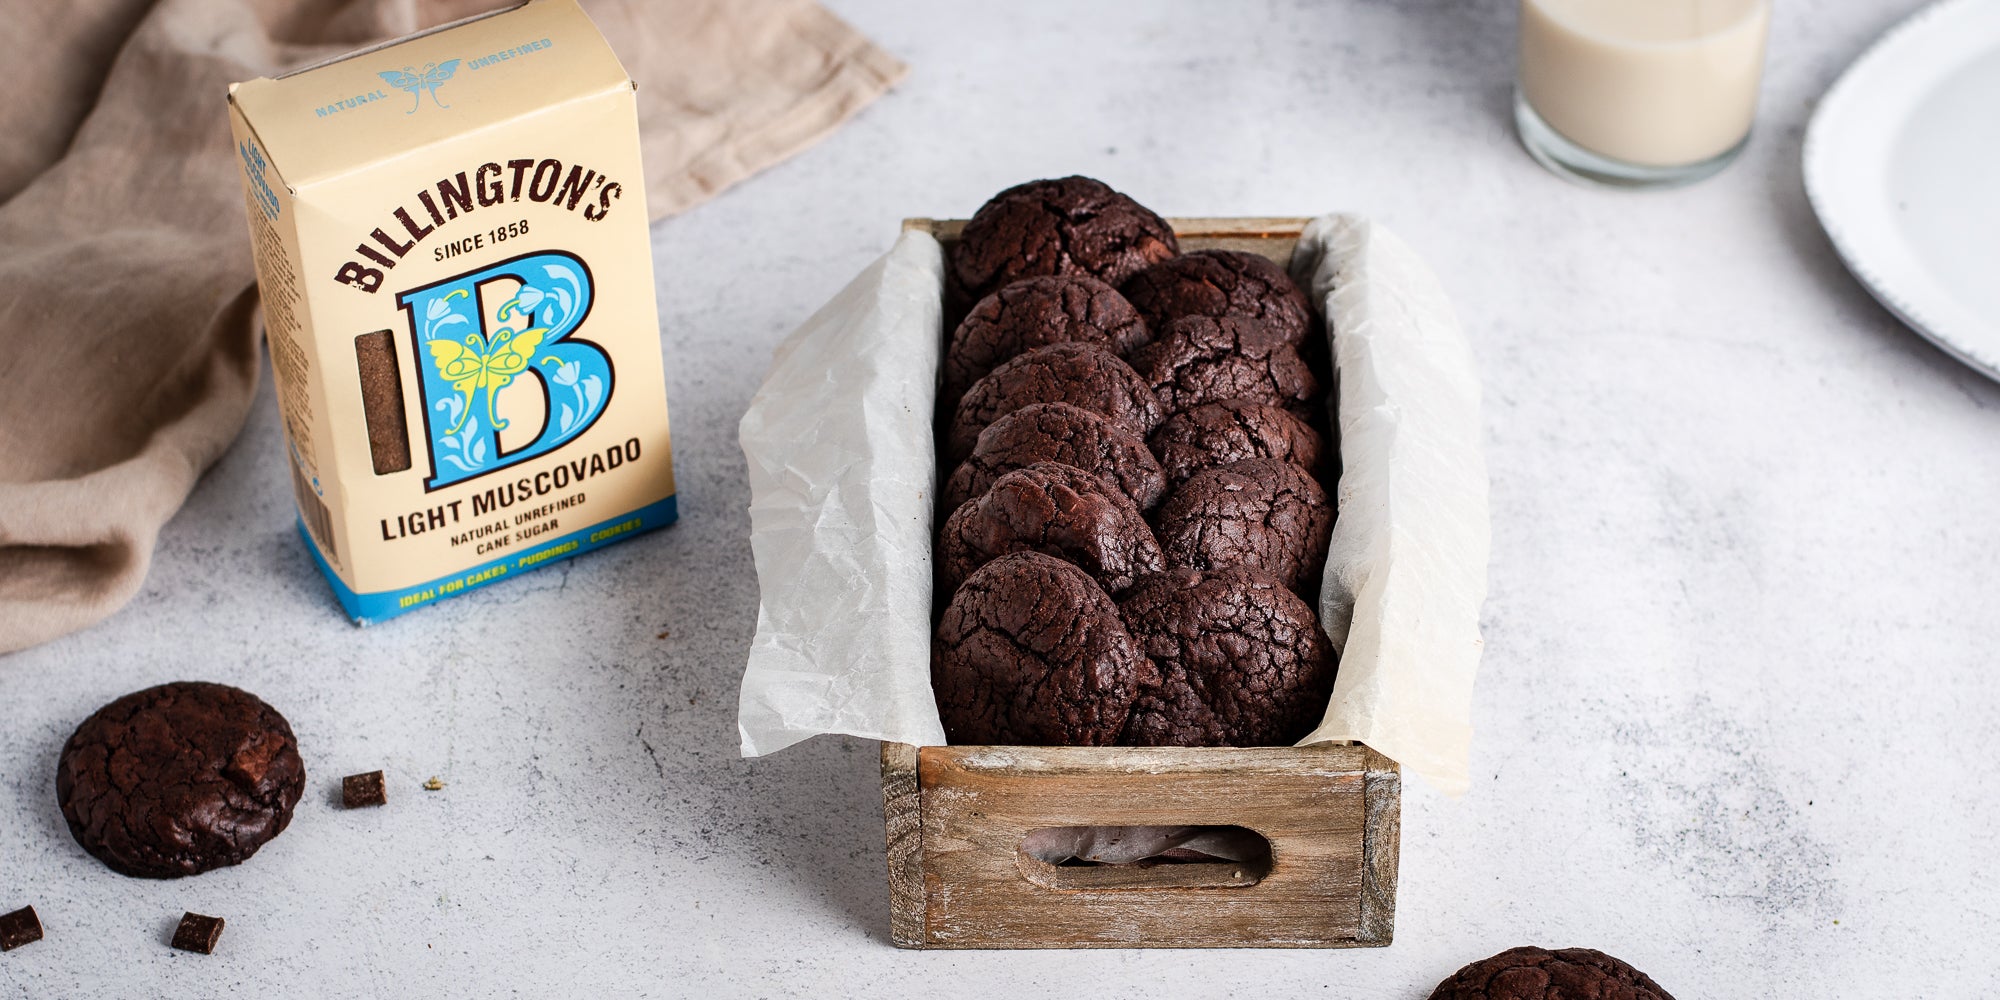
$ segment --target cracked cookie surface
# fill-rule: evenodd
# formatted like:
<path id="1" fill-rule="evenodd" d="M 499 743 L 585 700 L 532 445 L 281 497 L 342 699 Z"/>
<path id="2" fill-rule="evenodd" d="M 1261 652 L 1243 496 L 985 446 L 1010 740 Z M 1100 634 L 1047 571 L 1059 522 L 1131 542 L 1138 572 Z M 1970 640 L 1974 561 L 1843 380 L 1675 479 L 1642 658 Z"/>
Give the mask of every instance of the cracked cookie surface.
<path id="1" fill-rule="evenodd" d="M 1320 390 L 1319 382 L 1294 345 L 1257 321 L 1240 317 L 1189 316 L 1172 321 L 1153 341 L 1131 354 L 1131 364 L 1147 379 L 1169 413 L 1179 413 L 1209 402 L 1237 399 L 1274 404 L 1304 415 Z"/>
<path id="2" fill-rule="evenodd" d="M 1157 681 L 1157 672 L 1127 629 L 1112 599 L 1082 570 L 1053 556 L 1021 551 L 996 559 L 970 574 L 948 605 L 933 641 L 933 685 L 946 734 L 951 744 L 1103 746 L 1116 742 L 1138 690 Z"/>
<path id="3" fill-rule="evenodd" d="M 1138 746 L 1288 746 L 1308 735 L 1325 714 L 1337 670 L 1337 658 L 1312 609 L 1272 576 L 1243 566 L 1204 572 L 1176 568 L 1140 580 L 1119 604 L 1129 630 L 1159 671 L 1160 681 L 1143 689 L 1135 700 L 1121 742 Z"/>
<path id="4" fill-rule="evenodd" d="M 974 570 L 1000 556 L 1019 551 L 1033 551 L 1061 558 L 1084 570 L 1113 596 L 1129 588 L 1140 576 L 1164 569 L 1164 557 L 1152 530 L 1131 500 L 1082 469 L 1055 463 L 1036 463 L 1000 476 L 988 491 L 958 508 L 947 518 L 937 548 L 943 594 L 951 594 Z"/>
<path id="5" fill-rule="evenodd" d="M 946 453 L 954 460 L 961 460 L 973 450 L 980 432 L 1000 417 L 1030 404 L 1049 402 L 1068 403 L 1099 414 L 1144 437 L 1160 422 L 1164 414 L 1160 401 L 1145 380 L 1121 358 L 1097 345 L 1082 343 L 1063 343 L 1037 348 L 1005 362 L 974 384 L 960 399 L 946 435 Z"/>
<path id="6" fill-rule="evenodd" d="M 1671 996 L 1648 976 L 1623 961 L 1592 949 L 1577 948 L 1552 950 L 1520 946 L 1466 966 L 1436 987 L 1429 1000 L 1672 1000 Z"/>
<path id="7" fill-rule="evenodd" d="M 1134 308 L 1112 286 L 1084 274 L 1031 278 L 1011 283 L 980 300 L 954 331 L 942 363 L 942 404 L 948 407 L 994 368 L 1023 353 L 1050 344 L 1076 342 L 1097 344 L 1124 358 L 1151 339 L 1149 329 Z"/>
<path id="8" fill-rule="evenodd" d="M 1086 176 L 1031 181 L 1002 191 L 983 205 L 965 225 L 951 261 L 952 280 L 974 300 L 1022 277 L 1085 273 L 1116 286 L 1150 265 L 1178 254 L 1178 243 L 1170 226 L 1157 214 L 1100 181 Z"/>
<path id="9" fill-rule="evenodd" d="M 1106 485 L 1123 493 L 1145 512 L 1158 504 L 1165 491 L 1165 480 L 1158 463 L 1141 438 L 1100 415 L 1066 403 L 1036 403 L 1004 415 L 981 432 L 972 453 L 953 472 L 944 486 L 944 509 L 954 511 L 966 501 L 985 493 L 1002 474 L 1039 462 L 1054 462 L 1077 467 L 1097 475 Z"/>
<path id="10" fill-rule="evenodd" d="M 1214 249 L 1193 252 L 1157 263 L 1127 280 L 1120 289 L 1153 330 L 1163 329 L 1174 319 L 1196 315 L 1212 317 L 1235 316 L 1259 321 L 1292 344 L 1304 342 L 1311 324 L 1311 313 L 1305 295 L 1277 263 L 1252 252 Z"/>
<path id="11" fill-rule="evenodd" d="M 1203 571 L 1228 566 L 1245 566 L 1262 570 L 1308 598 L 1316 598 L 1327 555 L 1334 513 L 1323 487 L 1299 467 L 1276 459 L 1252 459 L 1200 471 L 1183 483 L 1161 506 L 1156 518 L 1157 535 L 1169 564 Z"/>
<path id="12" fill-rule="evenodd" d="M 229 685 L 178 681 L 129 694 L 101 708 L 77 727 L 58 760 L 57 791 L 60 808 L 73 836 L 85 850 L 115 870 L 134 877 L 177 878 L 243 862 L 285 829 L 303 790 L 305 776 L 294 733 L 280 713 L 256 697 Z"/>
<path id="13" fill-rule="evenodd" d="M 1222 400 L 1197 406 L 1163 420 L 1147 440 L 1172 487 L 1177 487 L 1192 475 L 1205 469 L 1253 458 L 1272 458 L 1293 464 L 1323 480 L 1330 463 L 1323 436 L 1294 413 L 1273 405 L 1246 400 Z"/>

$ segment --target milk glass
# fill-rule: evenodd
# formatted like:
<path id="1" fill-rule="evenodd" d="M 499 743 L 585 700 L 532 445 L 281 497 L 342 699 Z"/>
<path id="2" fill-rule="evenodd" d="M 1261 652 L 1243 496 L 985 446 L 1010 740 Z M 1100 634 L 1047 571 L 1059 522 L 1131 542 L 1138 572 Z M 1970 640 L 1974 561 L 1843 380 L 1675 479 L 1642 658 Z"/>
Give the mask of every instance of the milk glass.
<path id="1" fill-rule="evenodd" d="M 1536 159 L 1559 174 L 1619 187 L 1666 187 L 1706 178 L 1728 164 L 1747 143 L 1756 106 L 1771 12 L 1771 0 L 1521 0 L 1520 80 L 1515 99 L 1516 122 L 1524 145 Z"/>

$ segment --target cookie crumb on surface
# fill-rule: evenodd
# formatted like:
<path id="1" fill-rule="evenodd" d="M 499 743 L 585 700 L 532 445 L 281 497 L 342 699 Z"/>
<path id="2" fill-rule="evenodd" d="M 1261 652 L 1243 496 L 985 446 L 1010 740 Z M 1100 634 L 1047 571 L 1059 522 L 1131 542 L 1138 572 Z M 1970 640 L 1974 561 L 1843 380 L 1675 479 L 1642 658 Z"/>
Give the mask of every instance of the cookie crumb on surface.
<path id="1" fill-rule="evenodd" d="M 445 783 L 438 777 L 434 775 L 425 781 L 421 787 L 429 791 L 437 791 L 441 790 L 445 787 Z"/>
<path id="2" fill-rule="evenodd" d="M 33 906 L 27 906 L 0 916 L 0 952 L 10 951 L 43 938 L 43 930 Z"/>
<path id="3" fill-rule="evenodd" d="M 342 778 L 342 799 L 344 807 L 350 809 L 379 806 L 386 804 L 385 774 L 380 769 L 372 772 L 352 775 Z"/>
<path id="4" fill-rule="evenodd" d="M 202 915 L 191 912 L 185 912 L 170 944 L 174 949 L 207 955 L 213 953 L 226 922 L 223 918 Z"/>

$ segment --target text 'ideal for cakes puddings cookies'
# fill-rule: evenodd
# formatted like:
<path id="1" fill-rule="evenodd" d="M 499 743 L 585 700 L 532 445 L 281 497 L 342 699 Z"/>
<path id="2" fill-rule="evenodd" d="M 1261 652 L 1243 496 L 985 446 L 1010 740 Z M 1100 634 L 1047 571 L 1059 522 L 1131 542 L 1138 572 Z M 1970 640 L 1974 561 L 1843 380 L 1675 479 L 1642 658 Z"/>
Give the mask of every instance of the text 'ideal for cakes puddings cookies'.
<path id="1" fill-rule="evenodd" d="M 1315 609 L 1335 513 L 1327 487 L 1337 453 L 1329 426 L 1325 338 L 1306 298 L 1279 264 L 1252 253 L 1211 249 L 1183 255 L 1171 228 L 1159 215 L 1097 180 L 1074 177 L 1021 184 L 994 197 L 967 222 L 949 260 L 948 281 L 966 313 L 947 339 L 939 392 L 940 528 L 934 551 L 941 613 L 933 647 L 933 684 L 947 736 L 953 744 L 1287 746 L 1309 734 L 1326 710 L 1339 662 Z"/>

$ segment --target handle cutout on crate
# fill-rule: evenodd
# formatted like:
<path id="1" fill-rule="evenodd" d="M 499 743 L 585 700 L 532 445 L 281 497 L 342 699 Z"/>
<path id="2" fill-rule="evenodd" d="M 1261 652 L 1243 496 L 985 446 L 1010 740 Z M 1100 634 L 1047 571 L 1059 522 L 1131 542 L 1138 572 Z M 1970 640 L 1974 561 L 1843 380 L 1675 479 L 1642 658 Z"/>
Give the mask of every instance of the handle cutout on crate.
<path id="1" fill-rule="evenodd" d="M 1241 826 L 1159 826 L 1050 827 L 1033 830 L 1022 839 L 1016 864 L 1026 879 L 1050 889 L 1176 888 L 1224 888 L 1253 886 L 1271 871 L 1271 846 L 1266 837 Z"/>

